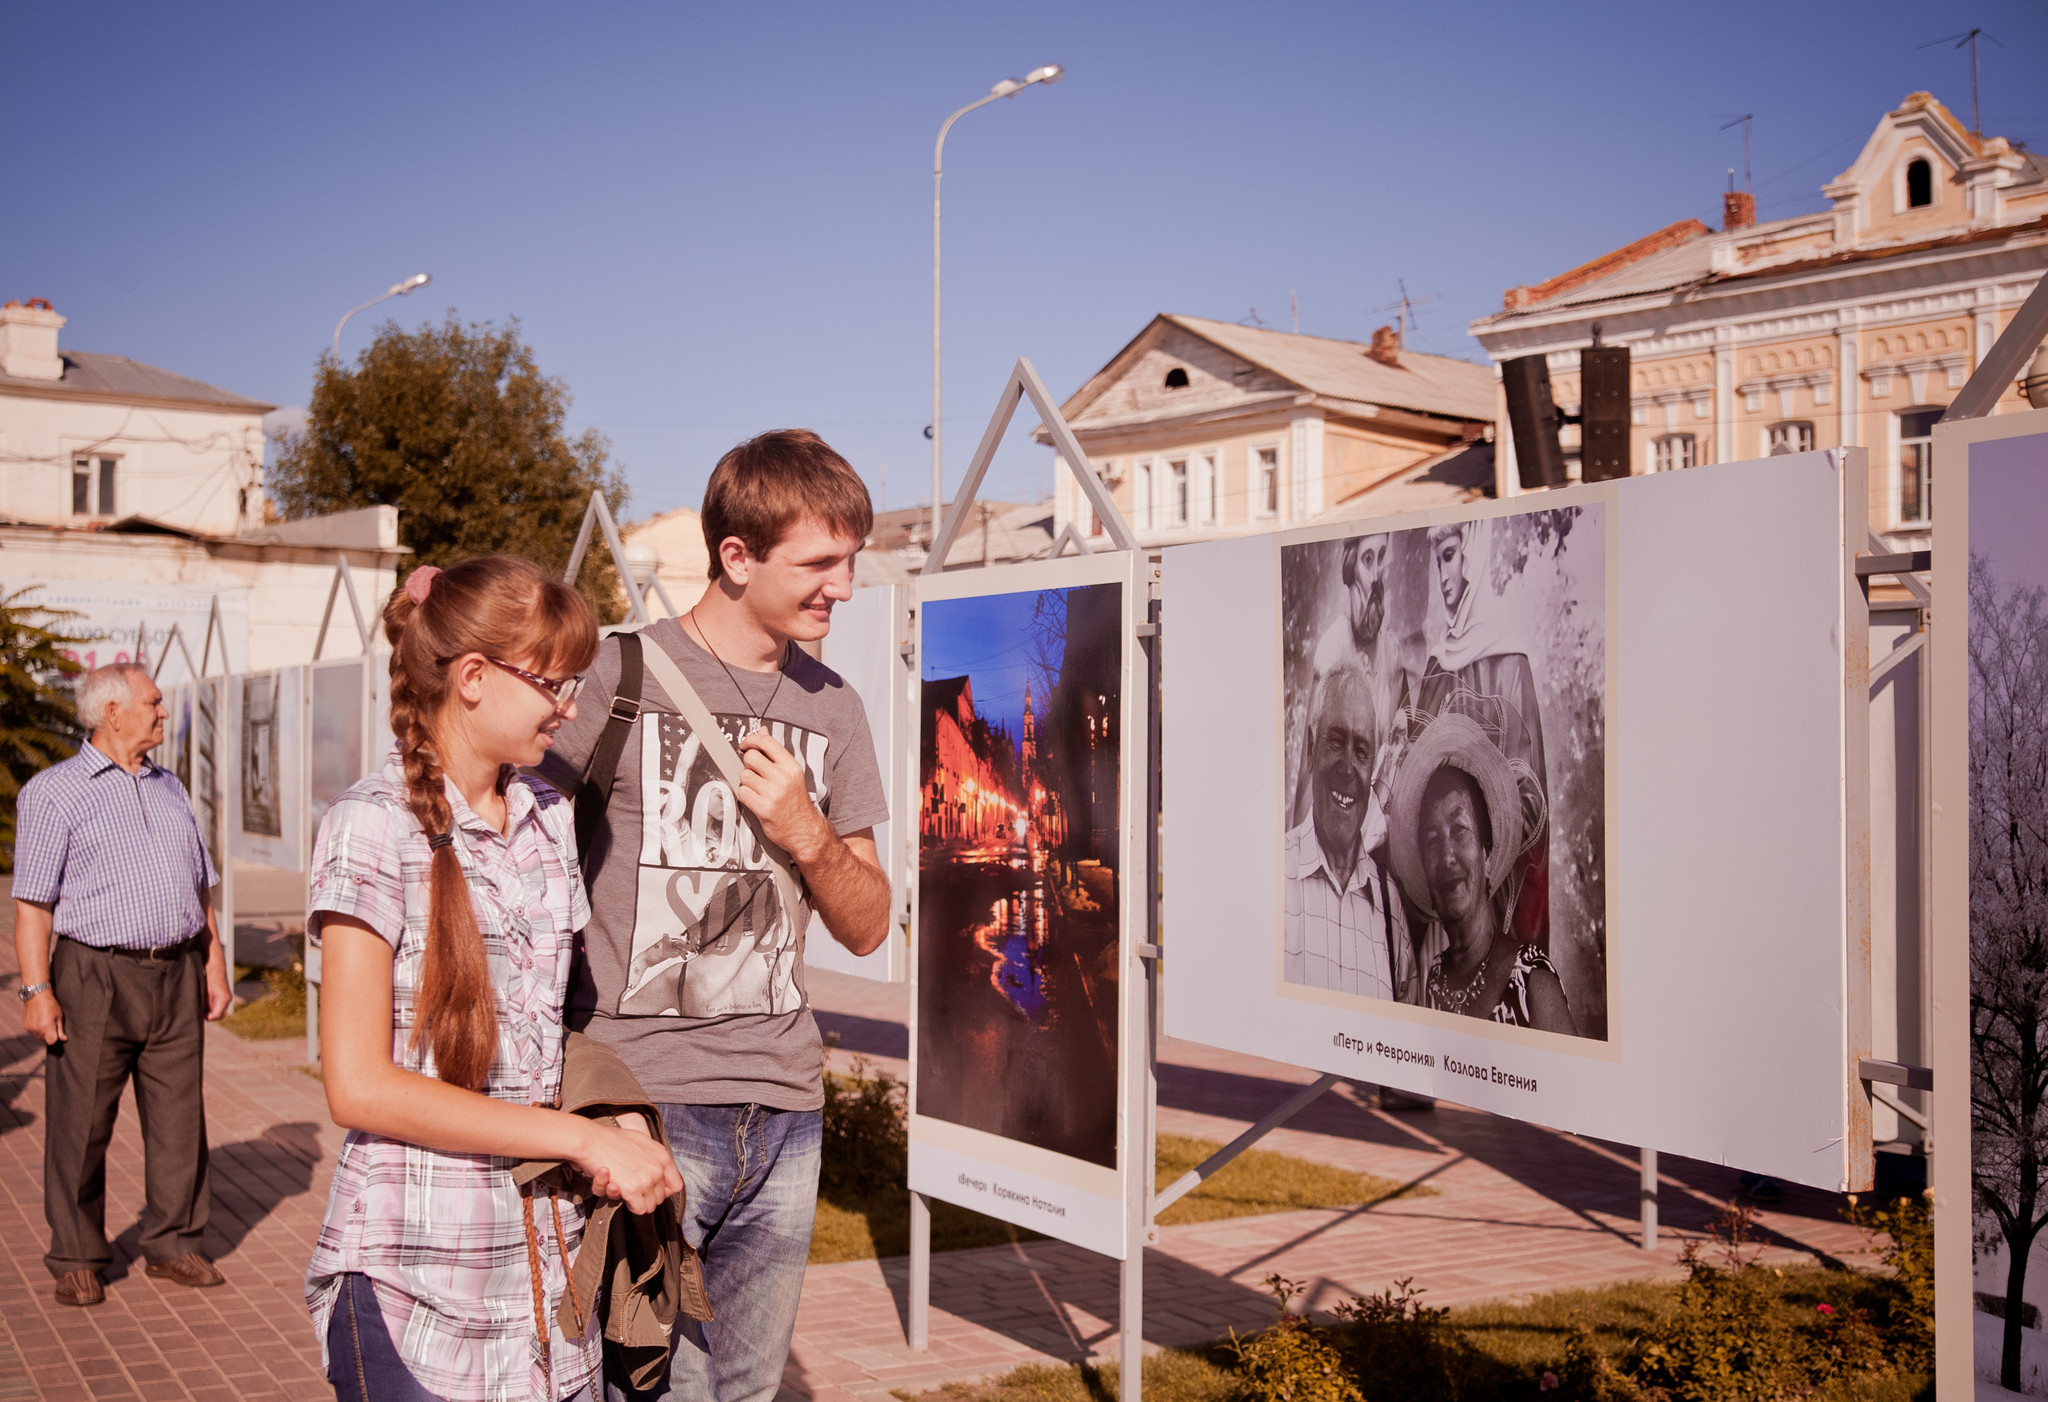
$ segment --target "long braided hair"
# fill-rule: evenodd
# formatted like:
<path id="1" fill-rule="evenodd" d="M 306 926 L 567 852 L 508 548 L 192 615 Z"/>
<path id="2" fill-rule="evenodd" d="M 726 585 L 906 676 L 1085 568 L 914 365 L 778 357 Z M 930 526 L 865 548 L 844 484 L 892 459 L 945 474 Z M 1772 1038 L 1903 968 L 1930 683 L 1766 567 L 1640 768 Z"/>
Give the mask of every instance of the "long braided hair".
<path id="1" fill-rule="evenodd" d="M 581 595 L 527 560 L 483 555 L 438 572 L 422 568 L 391 594 L 382 616 L 391 649 L 390 724 L 399 747 L 411 809 L 431 843 L 429 916 L 411 1044 L 428 1047 L 440 1079 L 473 1090 L 482 1089 L 498 1043 L 497 1019 L 486 954 L 460 861 L 450 837 L 453 818 L 434 732 L 451 693 L 449 665 L 470 652 L 523 664 L 553 676 L 583 671 L 595 656 L 598 641 L 595 615 Z"/>

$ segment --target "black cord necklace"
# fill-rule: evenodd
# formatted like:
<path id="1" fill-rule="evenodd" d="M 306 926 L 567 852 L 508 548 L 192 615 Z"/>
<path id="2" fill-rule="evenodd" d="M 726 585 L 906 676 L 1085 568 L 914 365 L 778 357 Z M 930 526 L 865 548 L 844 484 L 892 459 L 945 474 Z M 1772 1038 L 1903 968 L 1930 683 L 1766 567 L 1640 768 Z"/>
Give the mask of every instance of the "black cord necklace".
<path id="1" fill-rule="evenodd" d="M 734 673 L 716 652 L 700 624 L 695 623 L 694 606 L 686 616 L 696 628 L 700 642 L 724 671 L 750 713 L 754 712 L 753 704 Z M 783 652 L 776 671 L 777 680 L 766 705 L 758 711 L 759 718 L 765 720 L 777 697 L 786 674 L 787 655 L 789 644 L 785 641 Z"/>

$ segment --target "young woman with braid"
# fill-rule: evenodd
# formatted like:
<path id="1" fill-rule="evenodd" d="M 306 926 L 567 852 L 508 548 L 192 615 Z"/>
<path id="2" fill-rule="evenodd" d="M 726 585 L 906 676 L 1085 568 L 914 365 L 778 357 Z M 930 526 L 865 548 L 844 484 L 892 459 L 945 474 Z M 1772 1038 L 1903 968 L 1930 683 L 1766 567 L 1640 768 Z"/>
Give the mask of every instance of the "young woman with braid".
<path id="1" fill-rule="evenodd" d="M 582 1224 L 572 1201 L 514 1186 L 510 1167 L 521 1159 L 566 1159 L 590 1175 L 598 1191 L 645 1212 L 682 1186 L 672 1156 L 642 1130 L 612 1127 L 552 1109 L 562 1072 L 562 1011 L 575 935 L 589 918 L 566 799 L 519 769 L 539 763 L 554 742 L 597 647 L 596 619 L 579 595 L 522 560 L 484 556 L 445 570 L 418 568 L 385 606 L 395 750 L 378 772 L 341 795 L 324 816 L 314 854 L 306 935 L 323 957 L 321 1048 L 332 1118 L 348 1130 L 305 1287 L 331 1380 L 342 1402 L 505 1402 L 592 1397 L 602 1357 L 598 1332 L 565 1339 L 555 1317 Z"/>

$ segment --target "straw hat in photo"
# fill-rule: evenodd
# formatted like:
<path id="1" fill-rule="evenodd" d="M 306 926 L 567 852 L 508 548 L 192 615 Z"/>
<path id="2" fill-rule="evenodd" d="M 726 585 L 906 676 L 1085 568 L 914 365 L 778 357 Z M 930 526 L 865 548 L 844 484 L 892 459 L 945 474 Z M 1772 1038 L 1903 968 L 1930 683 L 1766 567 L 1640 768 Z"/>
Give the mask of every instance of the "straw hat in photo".
<path id="1" fill-rule="evenodd" d="M 1419 836 L 1423 796 L 1433 775 L 1441 768 L 1459 769 L 1475 781 L 1487 808 L 1491 840 L 1483 873 L 1488 897 L 1498 891 L 1524 850 L 1526 834 L 1520 783 L 1513 767 L 1479 722 L 1464 714 L 1444 713 L 1431 720 L 1403 758 L 1392 783 L 1389 808 L 1391 858 L 1395 876 L 1411 903 L 1431 919 L 1436 918 L 1422 857 Z"/>

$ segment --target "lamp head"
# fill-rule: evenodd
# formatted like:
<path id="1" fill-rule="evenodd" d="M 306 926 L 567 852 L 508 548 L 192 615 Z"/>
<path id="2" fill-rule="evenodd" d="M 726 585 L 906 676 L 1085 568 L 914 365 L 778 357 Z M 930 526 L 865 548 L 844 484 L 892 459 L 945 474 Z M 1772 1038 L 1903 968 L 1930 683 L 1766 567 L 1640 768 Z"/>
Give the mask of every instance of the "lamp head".
<path id="1" fill-rule="evenodd" d="M 1047 64 L 1031 71 L 1024 80 L 1025 84 L 1041 83 L 1049 85 L 1056 83 L 1063 77 L 1063 66 L 1056 64 Z"/>
<path id="2" fill-rule="evenodd" d="M 1024 81 L 1013 78 L 1004 78 L 991 87 L 991 96 L 1010 97 L 1023 90 L 1026 85 Z"/>
<path id="3" fill-rule="evenodd" d="M 2048 408 L 2048 344 L 2044 344 L 2036 354 L 2022 380 L 2022 394 L 2035 409 Z"/>
<path id="4" fill-rule="evenodd" d="M 429 274 L 421 272 L 391 287 L 386 295 L 393 296 L 403 296 L 429 283 L 431 279 Z"/>

